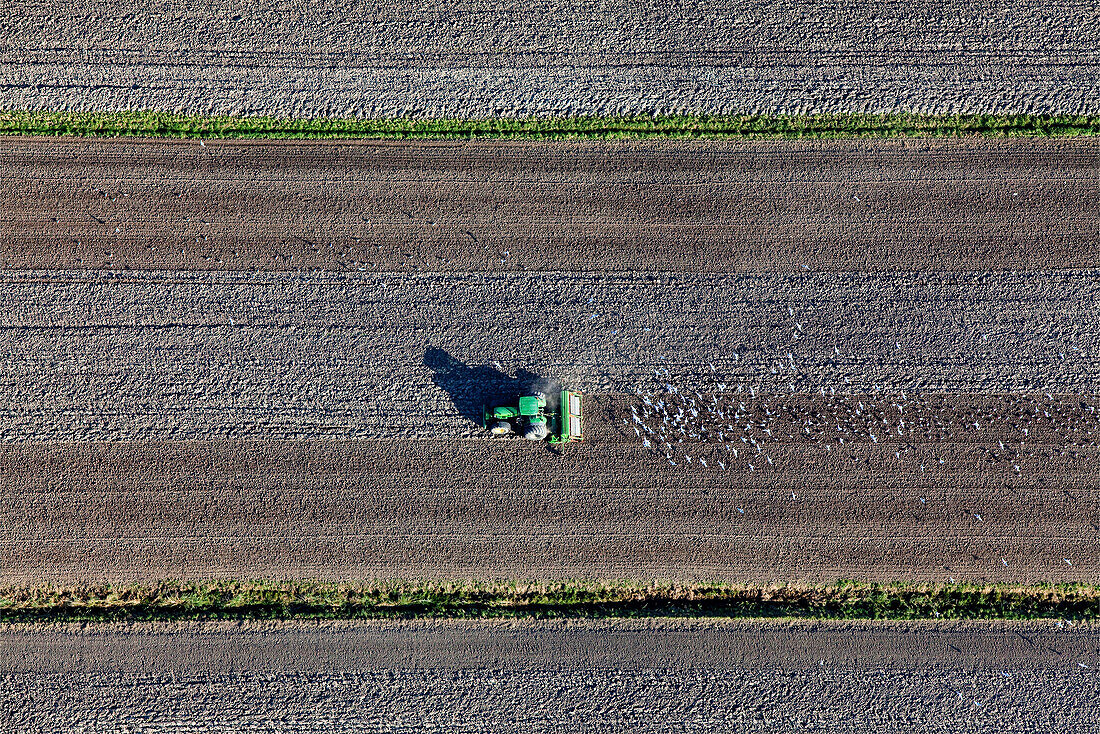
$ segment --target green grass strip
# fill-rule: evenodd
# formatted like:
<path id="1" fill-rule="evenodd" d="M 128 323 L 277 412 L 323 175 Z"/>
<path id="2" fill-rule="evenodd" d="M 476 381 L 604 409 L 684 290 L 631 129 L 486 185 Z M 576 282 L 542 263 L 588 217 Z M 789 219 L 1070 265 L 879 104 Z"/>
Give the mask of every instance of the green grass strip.
<path id="1" fill-rule="evenodd" d="M 267 117 L 192 116 L 150 111 L 106 112 L 0 111 L 0 134 L 19 135 L 126 136 L 189 138 L 398 139 L 634 139 L 659 138 L 767 139 L 989 136 L 993 137 L 1026 136 L 1051 137 L 1100 134 L 1100 116 L 988 115 L 958 115 L 942 116 L 910 114 L 691 116 L 662 116 L 489 119 L 286 119 Z"/>
<path id="2" fill-rule="evenodd" d="M 643 617 L 908 620 L 925 619 L 1058 619 L 1085 621 L 1100 618 L 1100 587 L 1080 584 L 1051 585 L 881 584 L 846 581 L 821 585 L 791 584 L 762 586 L 727 584 L 641 584 L 629 582 L 515 582 L 498 584 L 378 582 L 352 584 L 311 581 L 208 581 L 187 583 L 167 582 L 145 586 L 92 586 L 61 588 L 0 588 L 0 622 L 14 623 L 244 619 L 497 618 L 639 618 Z"/>

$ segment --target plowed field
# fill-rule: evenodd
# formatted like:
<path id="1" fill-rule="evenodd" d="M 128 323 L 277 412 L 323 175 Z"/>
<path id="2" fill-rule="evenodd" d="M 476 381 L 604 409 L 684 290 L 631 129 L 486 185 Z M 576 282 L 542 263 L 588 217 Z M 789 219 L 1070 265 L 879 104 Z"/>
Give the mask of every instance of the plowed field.
<path id="1" fill-rule="evenodd" d="M 590 577 L 779 579 L 1100 580 L 1100 466 L 1096 443 L 1100 386 L 1099 147 L 1093 141 L 565 144 L 319 144 L 5 140 L 0 148 L 0 256 L 7 268 L 0 277 L 0 579 L 22 583 L 202 577 Z M 587 441 L 558 452 L 516 441 L 490 441 L 475 425 L 482 403 L 558 380 L 586 393 Z"/>
<path id="2" fill-rule="evenodd" d="M 1092 2 L 965 4 L 864 0 L 828 5 L 802 0 L 703 3 L 680 0 L 641 3 L 556 0 L 481 2 L 318 0 L 307 5 L 213 1 L 194 7 L 152 4 L 138 12 L 121 0 L 83 4 L 48 0 L 23 7 L 0 24 L 1 105 L 7 109 L 172 110 L 203 114 L 268 114 L 284 116 L 431 117 L 569 116 L 674 113 L 926 112 L 931 113 L 1096 113 L 1100 107 L 1100 25 Z"/>
<path id="3" fill-rule="evenodd" d="M 614 623 L 518 622 L 514 623 L 416 622 L 312 624 L 113 625 L 0 630 L 0 719 L 15 729 L 187 732 L 200 720 L 205 731 L 404 732 L 408 731 L 511 732 L 547 729 L 587 732 L 780 731 L 830 731 L 1075 732 L 1100 726 L 1096 705 L 1097 630 L 1040 624 L 759 623 L 619 620 Z"/>

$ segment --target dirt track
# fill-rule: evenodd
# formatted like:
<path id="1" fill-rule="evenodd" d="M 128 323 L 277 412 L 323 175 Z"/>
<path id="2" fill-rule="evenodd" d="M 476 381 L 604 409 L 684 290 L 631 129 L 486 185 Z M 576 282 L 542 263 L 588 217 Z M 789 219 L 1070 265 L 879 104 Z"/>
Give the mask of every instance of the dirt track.
<path id="1" fill-rule="evenodd" d="M 195 8 L 151 5 L 137 14 L 127 2 L 70 3 L 51 0 L 22 8 L 0 23 L 0 105 L 7 108 L 108 110 L 151 109 L 224 114 L 475 117 L 690 112 L 740 114 L 758 112 L 1040 112 L 1095 113 L 1100 109 L 1100 28 L 1093 3 L 1075 1 L 1041 5 L 1014 0 L 993 6 L 863 0 L 828 6 L 801 0 L 741 3 L 567 1 L 426 3 L 409 0 L 381 5 L 354 0 L 321 0 L 309 4 L 210 2 Z"/>
<path id="2" fill-rule="evenodd" d="M 578 731 L 833 731 L 1074 732 L 1100 725 L 1095 705 L 1098 634 L 1094 629 L 1039 624 L 761 623 L 620 620 L 616 622 L 237 624 L 15 628 L 0 629 L 0 720 L 11 729 L 49 727 L 103 731 L 191 731 L 198 720 L 206 731 L 528 731 L 532 728 Z"/>
<path id="3" fill-rule="evenodd" d="M 315 145 L 10 140 L 0 146 L 4 273 L 0 274 L 0 531 L 0 580 L 28 583 L 222 576 L 548 576 L 776 579 L 887 578 L 1100 581 L 1096 395 L 1100 393 L 1099 270 L 1049 270 L 1051 263 L 1097 266 L 1097 147 L 1092 141 L 821 144 Z M 557 457 L 538 446 L 488 442 L 474 425 L 483 401 L 552 380 L 561 379 L 588 394 L 588 440 Z M 853 175 L 880 198 L 866 210 L 836 188 Z M 175 250 L 196 219 L 212 223 L 201 248 Z M 755 239 L 707 237 L 751 216 Z M 315 238 L 311 247 L 281 250 L 293 230 Z M 676 220 L 683 239 L 651 229 L 667 217 Z M 906 254 L 911 237 L 925 237 L 924 258 Z M 494 182 L 490 199 L 474 197 L 479 179 Z M 687 261 L 678 246 L 685 243 L 709 254 Z M 956 195 L 972 177 L 983 198 Z M 510 252 L 493 264 L 478 247 Z M 336 248 L 360 236 L 360 255 Z M 944 216 L 926 214 L 943 195 Z"/>
<path id="4" fill-rule="evenodd" d="M 732 144 L 689 142 L 613 143 L 437 143 L 421 144 L 288 142 L 27 140 L 5 139 L 0 147 L 0 263 L 9 268 L 151 268 L 155 269 L 401 271 L 540 270 L 744 272 L 860 271 L 1091 268 L 1100 266 L 1100 141 L 1090 140 L 807 142 Z"/>

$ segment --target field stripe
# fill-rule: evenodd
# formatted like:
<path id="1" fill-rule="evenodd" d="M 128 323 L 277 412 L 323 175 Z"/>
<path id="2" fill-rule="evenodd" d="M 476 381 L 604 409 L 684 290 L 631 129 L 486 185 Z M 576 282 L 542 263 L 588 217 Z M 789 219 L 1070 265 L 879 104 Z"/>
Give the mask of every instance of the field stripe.
<path id="1" fill-rule="evenodd" d="M 364 272 L 633 271 L 728 272 L 1033 270 L 1100 267 L 1100 142 L 1093 139 L 1035 140 L 806 141 L 738 143 L 697 141 L 603 142 L 336 142 L 103 140 L 5 138 L 0 141 L 0 264 L 10 269 L 317 270 Z"/>

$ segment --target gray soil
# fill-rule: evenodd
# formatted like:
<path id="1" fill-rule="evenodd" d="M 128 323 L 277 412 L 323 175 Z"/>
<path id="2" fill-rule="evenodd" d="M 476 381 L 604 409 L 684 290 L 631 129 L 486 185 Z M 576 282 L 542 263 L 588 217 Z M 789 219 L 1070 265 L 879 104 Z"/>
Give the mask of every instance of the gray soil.
<path id="1" fill-rule="evenodd" d="M 7 268 L 70 269 L 417 271 L 614 271 L 767 272 L 920 270 L 957 271 L 1100 267 L 1100 141 L 1090 139 L 966 141 L 933 140 L 723 143 L 686 141 L 545 143 L 488 142 L 376 143 L 8 139 L 0 147 L 0 216 L 6 227 L 0 242 L 0 264 Z"/>
<path id="2" fill-rule="evenodd" d="M 0 293 L 0 579 L 17 584 L 220 577 L 585 577 L 606 578 L 1100 580 L 1097 396 L 1100 392 L 1097 143 L 1089 141 L 895 142 L 761 144 L 322 144 L 8 140 L 0 148 L 0 211 L 6 219 Z M 586 441 L 559 454 L 518 441 L 490 441 L 476 425 L 483 403 L 556 381 L 586 394 Z"/>
<path id="3" fill-rule="evenodd" d="M 71 626 L 0 629 L 0 721 L 14 731 L 184 732 L 196 730 L 223 732 L 436 731 L 485 732 L 546 730 L 660 732 L 706 731 L 1075 732 L 1100 726 L 1096 706 L 1099 635 L 1095 629 L 1052 624 L 982 623 L 761 623 L 658 621 L 644 622 L 409 622 L 292 624 L 285 623 Z"/>
<path id="4" fill-rule="evenodd" d="M 770 392 L 840 392 L 1100 393 L 1100 271 L 1055 272 L 750 275 L 591 272 L 396 274 L 123 272 L 119 271 L 7 271 L 0 278 L 0 413 L 0 436 L 8 440 L 60 441 L 229 438 L 304 439 L 322 438 L 453 439 L 479 434 L 480 403 L 510 389 L 532 388 L 556 379 L 587 394 L 657 393 L 673 388 L 716 392 L 720 383 Z"/>
<path id="5" fill-rule="evenodd" d="M 0 21 L 0 106 L 11 108 L 96 110 L 151 109 L 224 114 L 473 117 L 691 112 L 696 113 L 854 112 L 1097 113 L 1100 109 L 1100 24 L 1092 2 L 946 4 L 865 0 L 831 6 L 797 0 L 745 3 L 546 1 L 453 3 L 324 1 L 301 5 L 215 1 L 192 9 L 155 3 L 137 12 L 126 2 L 87 3 L 52 0 L 22 8 Z"/>

